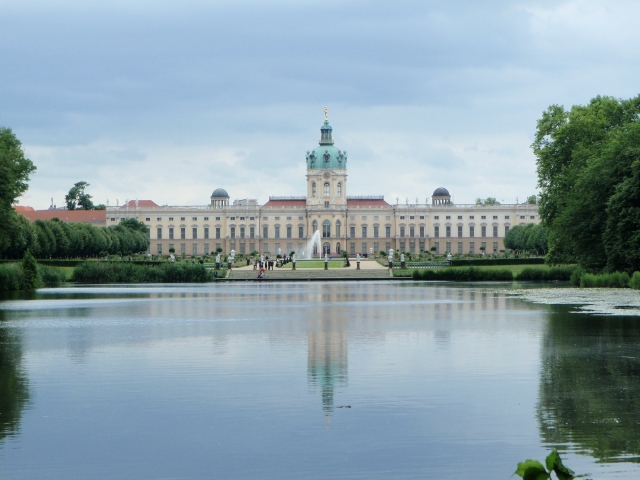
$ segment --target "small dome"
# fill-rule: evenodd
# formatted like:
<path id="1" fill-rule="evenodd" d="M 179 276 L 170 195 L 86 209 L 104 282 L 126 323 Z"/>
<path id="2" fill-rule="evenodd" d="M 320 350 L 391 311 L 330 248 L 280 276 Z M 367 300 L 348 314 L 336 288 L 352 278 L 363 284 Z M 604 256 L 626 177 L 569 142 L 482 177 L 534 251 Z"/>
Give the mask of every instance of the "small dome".
<path id="1" fill-rule="evenodd" d="M 216 188 L 218 189 L 214 190 L 211 196 L 213 198 L 229 198 L 229 196 L 226 190 L 222 188 Z"/>
<path id="2" fill-rule="evenodd" d="M 447 189 L 443 187 L 439 187 L 434 191 L 432 196 L 450 196 L 450 194 Z"/>

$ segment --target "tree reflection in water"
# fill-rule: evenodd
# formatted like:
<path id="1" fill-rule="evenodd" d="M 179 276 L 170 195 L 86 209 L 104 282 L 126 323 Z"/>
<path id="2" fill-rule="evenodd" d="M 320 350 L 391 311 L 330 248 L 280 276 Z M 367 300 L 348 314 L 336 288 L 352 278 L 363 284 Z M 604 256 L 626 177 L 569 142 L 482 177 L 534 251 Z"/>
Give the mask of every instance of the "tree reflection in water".
<path id="1" fill-rule="evenodd" d="M 22 348 L 20 335 L 16 330 L 4 327 L 4 312 L 0 309 L 0 443 L 8 436 L 16 434 L 18 430 L 23 410 L 29 399 L 28 386 L 28 380 L 21 366 L 22 354 Z"/>
<path id="2" fill-rule="evenodd" d="M 618 460 L 640 462 L 640 374 L 640 317 L 608 317 L 571 314 L 568 308 L 554 307 L 545 330 L 542 357 L 538 417 L 543 441 L 551 446 L 574 444 L 577 448 L 600 460 L 609 462 Z"/>

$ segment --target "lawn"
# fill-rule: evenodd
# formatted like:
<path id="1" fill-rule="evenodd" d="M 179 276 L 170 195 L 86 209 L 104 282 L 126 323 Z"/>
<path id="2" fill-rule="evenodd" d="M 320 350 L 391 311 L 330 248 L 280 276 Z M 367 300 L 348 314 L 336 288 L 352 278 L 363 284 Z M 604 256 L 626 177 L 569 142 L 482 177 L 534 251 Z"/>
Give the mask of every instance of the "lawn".
<path id="1" fill-rule="evenodd" d="M 317 268 L 324 268 L 325 261 L 296 261 L 296 269 Z M 345 261 L 339 260 L 328 261 L 328 268 L 343 268 Z M 288 269 L 292 269 L 292 263 L 288 263 L 281 268 Z"/>

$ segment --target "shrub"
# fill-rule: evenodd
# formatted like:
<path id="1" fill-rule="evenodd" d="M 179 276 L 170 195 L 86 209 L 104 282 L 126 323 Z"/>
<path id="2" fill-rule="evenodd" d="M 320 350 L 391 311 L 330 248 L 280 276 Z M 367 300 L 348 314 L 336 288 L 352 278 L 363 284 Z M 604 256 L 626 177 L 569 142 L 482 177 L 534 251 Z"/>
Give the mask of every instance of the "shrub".
<path id="1" fill-rule="evenodd" d="M 475 266 L 498 265 L 525 265 L 544 264 L 544 258 L 491 258 L 483 257 L 485 258 L 461 259 L 454 259 L 450 262 L 452 266 Z"/>
<path id="2" fill-rule="evenodd" d="M 26 290 L 34 290 L 41 286 L 41 278 L 37 262 L 29 250 L 26 250 L 24 257 L 21 263 L 21 267 L 23 272 L 23 281 L 21 287 Z"/>
<path id="3" fill-rule="evenodd" d="M 39 265 L 40 270 L 42 282 L 44 286 L 51 287 L 58 287 L 62 282 L 66 281 L 66 274 L 62 269 L 54 267 Z"/>
<path id="4" fill-rule="evenodd" d="M 201 283 L 213 280 L 213 275 L 205 269 L 204 265 L 197 264 L 193 265 L 187 264 L 164 263 L 159 265 L 138 265 L 127 262 L 84 262 L 75 268 L 73 274 L 73 281 L 84 283 Z"/>
<path id="5" fill-rule="evenodd" d="M 632 289 L 636 289 L 636 290 L 640 289 L 640 272 L 634 272 L 632 277 L 631 277 L 629 285 Z"/>
<path id="6" fill-rule="evenodd" d="M 625 288 L 629 286 L 630 280 L 629 275 L 625 272 L 614 272 L 612 273 L 606 273 L 598 275 L 586 273 L 581 276 L 580 281 L 580 288 Z"/>
<path id="7" fill-rule="evenodd" d="M 474 267 L 466 268 L 451 268 L 433 269 L 415 270 L 413 273 L 413 280 L 436 280 L 459 281 L 513 281 L 513 275 L 511 271 L 507 270 L 485 270 Z"/>
<path id="8" fill-rule="evenodd" d="M 581 277 L 586 273 L 583 267 L 579 266 L 574 270 L 570 278 L 570 281 L 573 286 L 579 287 L 580 285 Z"/>
<path id="9" fill-rule="evenodd" d="M 553 267 L 548 269 L 532 268 L 525 268 L 518 274 L 516 278 L 521 281 L 566 281 L 571 279 L 574 269 L 573 267 L 563 266 L 565 267 Z"/>
<path id="10" fill-rule="evenodd" d="M 13 263 L 14 264 L 6 264 L 0 265 L 0 291 L 20 290 L 23 281 L 23 275 L 22 270 L 17 264 Z"/>

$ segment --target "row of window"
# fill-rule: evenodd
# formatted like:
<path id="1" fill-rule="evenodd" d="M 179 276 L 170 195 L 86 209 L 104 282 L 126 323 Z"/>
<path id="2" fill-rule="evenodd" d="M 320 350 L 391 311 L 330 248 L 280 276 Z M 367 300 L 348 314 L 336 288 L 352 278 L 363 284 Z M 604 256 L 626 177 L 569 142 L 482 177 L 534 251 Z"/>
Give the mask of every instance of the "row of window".
<path id="1" fill-rule="evenodd" d="M 243 241 L 240 245 L 239 253 L 246 254 L 255 251 L 255 244 L 250 242 L 248 253 L 246 249 L 246 245 Z M 190 255 L 200 255 L 197 242 L 191 245 L 191 250 Z M 187 243 L 180 243 L 180 252 L 175 252 L 183 255 L 187 254 Z M 204 243 L 202 254 L 207 255 L 210 253 L 210 247 L 209 243 Z M 162 255 L 163 253 L 163 246 L 160 242 L 157 245 L 157 254 Z M 216 252 L 218 248 L 222 248 L 221 243 L 215 243 L 215 249 L 211 253 Z M 175 248 L 173 243 L 170 243 L 168 252 Z M 231 249 L 235 250 L 236 246 L 234 241 L 231 244 Z"/>
<path id="2" fill-rule="evenodd" d="M 350 242 L 349 248 L 351 256 L 357 253 L 370 253 L 369 247 L 367 242 L 362 242 L 360 252 L 356 251 L 356 242 Z M 416 254 L 416 242 L 408 242 L 408 250 L 406 242 L 400 242 L 399 247 L 399 251 L 408 251 Z M 239 245 L 239 253 L 245 254 L 255 251 L 255 243 L 249 243 L 247 252 L 247 244 L 242 241 Z M 275 243 L 273 252 L 269 251 L 269 243 L 263 243 L 263 252 L 277 253 L 281 248 L 280 243 Z M 200 255 L 197 243 L 192 243 L 190 255 Z M 187 254 L 187 243 L 181 243 L 179 252 L 182 256 Z M 445 242 L 445 253 L 453 253 L 451 242 Z M 210 247 L 209 243 L 204 243 L 202 254 L 208 255 L 210 252 Z M 475 242 L 469 242 L 469 249 L 468 253 L 475 254 Z M 378 253 L 380 246 L 379 242 L 373 242 L 372 251 Z M 458 242 L 457 247 L 457 253 L 463 254 L 463 242 Z M 163 255 L 163 244 L 157 243 L 157 254 Z M 480 242 L 480 252 L 486 252 L 486 242 Z M 435 241 L 434 245 L 436 253 L 440 254 L 440 243 Z M 425 242 L 419 242 L 418 247 L 420 252 L 425 250 Z M 292 243 L 287 243 L 285 252 L 291 252 L 293 248 Z M 493 252 L 497 252 L 499 247 L 499 242 L 493 242 Z M 341 246 L 339 242 L 336 245 L 336 253 L 341 254 Z M 385 247 L 385 251 L 389 251 L 391 247 L 391 242 L 386 242 Z M 236 242 L 231 242 L 230 247 L 232 250 L 236 250 Z M 324 244 L 323 249 L 330 253 L 329 248 L 329 244 Z M 297 249 L 302 252 L 304 245 L 300 242 Z M 216 243 L 214 253 L 218 248 L 222 248 L 221 243 Z M 169 250 L 174 249 L 174 244 L 170 243 Z M 319 252 L 315 251 L 312 253 L 316 254 Z"/>
<path id="3" fill-rule="evenodd" d="M 255 227 L 249 227 L 248 231 L 243 225 L 238 228 L 230 226 L 230 238 L 255 238 Z M 416 227 L 412 226 L 408 227 L 400 226 L 399 237 L 416 237 Z M 326 219 L 322 226 L 322 238 L 331 238 L 331 223 Z M 335 223 L 335 237 L 341 237 L 341 224 L 339 220 Z M 369 230 L 368 226 L 361 226 L 361 238 L 368 238 Z M 286 226 L 286 238 L 293 239 L 293 226 Z M 274 226 L 274 238 L 281 238 L 281 226 Z M 163 239 L 163 227 L 156 227 L 156 239 Z M 175 227 L 168 227 L 168 239 L 175 239 Z M 191 239 L 199 239 L 198 227 L 192 227 Z M 210 227 L 203 227 L 203 239 L 210 239 Z M 452 226 L 445 226 L 444 237 L 452 237 Z M 419 226 L 417 235 L 421 238 L 425 238 L 425 226 Z M 378 226 L 373 226 L 373 238 L 380 238 L 380 230 Z M 304 239 L 304 226 L 298 226 L 298 239 Z M 480 226 L 480 237 L 487 237 L 487 226 Z M 441 235 L 440 226 L 434 226 L 434 237 L 438 239 Z M 475 226 L 469 226 L 469 237 L 474 238 L 476 234 Z M 493 225 L 492 230 L 492 237 L 499 237 L 498 226 Z M 263 226 L 263 238 L 269 238 L 269 226 Z M 391 226 L 385 226 L 385 238 L 391 238 Z M 186 239 L 186 227 L 180 227 L 180 239 Z M 215 227 L 215 239 L 221 239 L 221 227 Z M 356 238 L 356 226 L 350 226 L 350 234 L 351 238 Z M 458 225 L 457 230 L 457 237 L 463 237 L 463 225 Z M 312 226 L 313 232 L 318 229 L 318 222 L 314 220 Z M 505 236 L 511 227 L 505 224 L 504 232 Z"/>
<path id="4" fill-rule="evenodd" d="M 527 215 L 520 215 L 519 218 L 521 220 L 525 220 Z M 453 217 L 450 215 L 445 215 L 445 219 L 449 220 Z M 533 220 L 537 217 L 534 215 L 529 215 L 529 219 Z M 463 215 L 458 215 L 457 217 L 458 221 L 463 219 Z M 469 215 L 469 219 L 471 220 L 475 219 L 475 215 Z M 435 215 L 433 219 L 437 220 L 441 217 L 439 215 Z M 491 217 L 495 220 L 498 220 L 498 215 L 494 215 Z M 481 215 L 481 219 L 485 220 L 488 217 L 485 215 Z M 510 215 L 504 215 L 504 219 L 510 219 Z M 405 219 L 402 215 L 399 219 Z M 412 219 L 415 217 L 409 217 Z M 422 219 L 423 217 L 419 217 Z"/>
<path id="5" fill-rule="evenodd" d="M 248 228 L 241 226 L 237 228 L 233 226 L 229 228 L 230 238 L 255 238 L 256 234 L 254 226 Z M 164 227 L 156 227 L 156 239 L 163 239 Z M 199 239 L 199 227 L 193 227 L 192 232 L 191 239 Z M 286 238 L 293 238 L 293 226 L 286 226 Z M 168 227 L 168 239 L 175 239 L 175 227 Z M 210 239 L 210 231 L 209 227 L 203 227 L 203 239 Z M 274 232 L 275 238 L 281 238 L 281 226 L 274 226 Z M 298 239 L 304 239 L 304 226 L 298 226 Z M 180 239 L 186 239 L 186 227 L 180 227 L 179 231 Z M 269 226 L 263 226 L 263 238 L 269 238 Z M 221 227 L 215 227 L 215 239 L 221 239 Z"/>
<path id="6" fill-rule="evenodd" d="M 487 237 L 487 227 L 483 225 L 480 228 L 480 237 Z M 476 233 L 475 226 L 469 226 L 469 237 L 474 238 Z M 452 235 L 451 226 L 445 226 L 445 237 L 451 237 Z M 492 228 L 492 237 L 499 237 L 498 230 L 498 226 L 494 225 Z M 457 237 L 463 237 L 463 226 L 459 225 L 457 228 Z M 434 237 L 440 237 L 440 227 L 435 225 L 434 230 Z M 505 236 L 511 227 L 505 224 L 504 228 Z M 403 237 L 403 227 L 400 227 L 400 236 Z M 423 228 L 421 227 L 421 233 Z"/>

